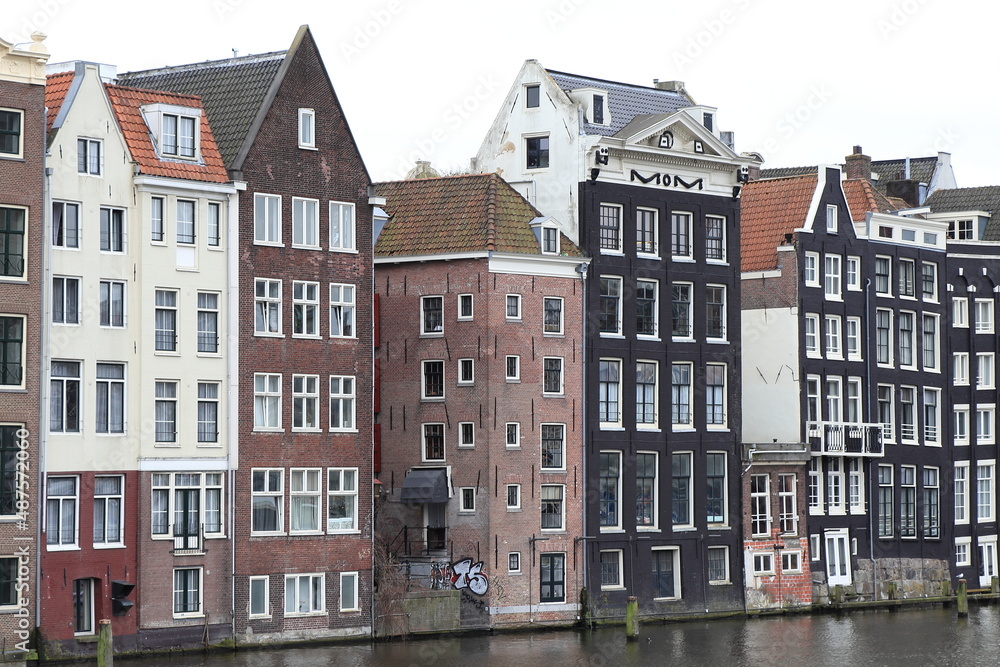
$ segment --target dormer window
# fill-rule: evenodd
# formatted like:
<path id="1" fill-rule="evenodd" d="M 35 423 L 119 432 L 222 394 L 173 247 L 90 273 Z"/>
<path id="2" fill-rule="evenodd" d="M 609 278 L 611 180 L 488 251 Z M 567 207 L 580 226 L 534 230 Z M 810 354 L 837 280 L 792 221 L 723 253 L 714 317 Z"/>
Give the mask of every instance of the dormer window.
<path id="1" fill-rule="evenodd" d="M 314 109 L 308 108 L 300 108 L 298 111 L 298 144 L 300 148 L 315 148 L 315 113 Z"/>
<path id="2" fill-rule="evenodd" d="M 707 130 L 714 133 L 714 113 L 704 112 L 703 115 L 703 124 Z"/>
<path id="3" fill-rule="evenodd" d="M 559 254 L 559 233 L 558 229 L 551 227 L 544 227 L 541 229 L 542 243 L 542 252 L 546 254 Z"/>
<path id="4" fill-rule="evenodd" d="M 163 103 L 156 103 L 142 106 L 141 111 L 155 143 L 159 157 L 186 160 L 197 160 L 200 156 L 200 147 L 199 132 L 202 109 Z"/>
<path id="5" fill-rule="evenodd" d="M 593 95 L 593 124 L 604 124 L 604 95 Z"/>
<path id="6" fill-rule="evenodd" d="M 171 114 L 163 114 L 162 154 L 192 159 L 195 155 L 196 129 L 197 125 L 194 117 Z"/>
<path id="7" fill-rule="evenodd" d="M 950 221 L 947 235 L 949 239 L 960 240 L 971 240 L 974 238 L 973 231 L 973 219 Z"/>

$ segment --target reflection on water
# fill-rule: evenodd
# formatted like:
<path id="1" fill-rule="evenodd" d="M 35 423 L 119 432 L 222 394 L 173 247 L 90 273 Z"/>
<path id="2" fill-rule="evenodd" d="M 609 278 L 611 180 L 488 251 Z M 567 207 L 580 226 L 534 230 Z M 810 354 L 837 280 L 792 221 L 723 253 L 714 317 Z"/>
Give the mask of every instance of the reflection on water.
<path id="1" fill-rule="evenodd" d="M 804 665 L 809 667 L 869 665 L 958 665 L 997 664 L 996 649 L 1000 642 L 1000 607 L 973 607 L 969 619 L 958 619 L 954 608 L 871 612 L 841 615 L 799 616 L 643 625 L 638 642 L 626 642 L 623 627 L 590 631 L 556 631 L 335 646 L 147 659 L 141 661 L 142 667 L 305 667 L 326 665 L 467 667 L 553 667 L 567 665 L 622 667 L 662 665 L 710 665 L 714 667 L 780 665 Z"/>

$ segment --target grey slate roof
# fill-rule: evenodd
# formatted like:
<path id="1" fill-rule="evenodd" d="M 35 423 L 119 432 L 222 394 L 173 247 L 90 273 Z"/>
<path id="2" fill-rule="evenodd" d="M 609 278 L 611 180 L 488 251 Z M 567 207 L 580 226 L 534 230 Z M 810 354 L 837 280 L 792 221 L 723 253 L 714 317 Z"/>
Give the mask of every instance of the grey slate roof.
<path id="1" fill-rule="evenodd" d="M 982 240 L 991 241 L 1000 241 L 1000 186 L 981 186 L 975 187 L 937 190 L 929 196 L 924 205 L 930 207 L 933 213 L 941 213 L 980 210 L 994 214 L 988 222 Z"/>
<path id="2" fill-rule="evenodd" d="M 133 87 L 169 91 L 177 93 L 201 96 L 212 130 L 227 168 L 231 168 L 270 87 L 274 81 L 287 51 L 267 53 L 158 69 L 125 73 L 118 76 L 118 83 Z"/>
<path id="3" fill-rule="evenodd" d="M 905 172 L 905 159 L 889 160 L 871 161 L 872 175 L 878 174 L 878 179 L 873 179 L 873 183 L 884 195 L 886 181 L 902 179 Z M 938 159 L 938 157 L 910 158 L 910 177 L 922 183 L 930 184 Z M 785 167 L 761 169 L 761 178 L 782 178 L 816 173 L 816 165 L 803 167 Z M 845 168 L 845 163 L 840 163 L 841 168 Z"/>
<path id="4" fill-rule="evenodd" d="M 614 135 L 637 116 L 644 114 L 669 114 L 679 109 L 692 106 L 691 100 L 682 93 L 643 86 L 610 81 L 550 70 L 546 70 L 558 86 L 567 93 L 571 90 L 590 87 L 607 90 L 608 94 L 607 105 L 610 116 L 609 126 L 599 125 L 585 122 L 583 128 L 586 133 L 608 136 Z"/>

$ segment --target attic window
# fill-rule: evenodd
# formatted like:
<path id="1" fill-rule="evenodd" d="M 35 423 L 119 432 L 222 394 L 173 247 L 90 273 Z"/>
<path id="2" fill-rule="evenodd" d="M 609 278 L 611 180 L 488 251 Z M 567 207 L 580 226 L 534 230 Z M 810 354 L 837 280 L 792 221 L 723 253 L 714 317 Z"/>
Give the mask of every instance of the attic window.
<path id="1" fill-rule="evenodd" d="M 298 146 L 301 148 L 315 148 L 315 113 L 314 109 L 308 108 L 300 108 L 298 111 Z"/>
<path id="2" fill-rule="evenodd" d="M 960 220 L 949 222 L 949 227 L 947 235 L 949 239 L 964 240 L 973 240 L 973 222 L 970 218 L 966 220 Z"/>
<path id="3" fill-rule="evenodd" d="M 526 87 L 526 108 L 538 108 L 540 104 L 540 85 L 530 85 Z"/>
<path id="4" fill-rule="evenodd" d="M 593 124 L 604 124 L 604 95 L 593 95 Z"/>
<path id="5" fill-rule="evenodd" d="M 542 243 L 542 252 L 546 254 L 559 254 L 559 233 L 558 229 L 551 227 L 544 227 L 541 229 Z"/>
<path id="6" fill-rule="evenodd" d="M 708 131 L 714 132 L 714 114 L 706 112 L 703 115 L 703 124 Z"/>
<path id="7" fill-rule="evenodd" d="M 196 121 L 194 117 L 171 114 L 163 114 L 162 154 L 192 159 L 195 155 L 195 143 Z"/>

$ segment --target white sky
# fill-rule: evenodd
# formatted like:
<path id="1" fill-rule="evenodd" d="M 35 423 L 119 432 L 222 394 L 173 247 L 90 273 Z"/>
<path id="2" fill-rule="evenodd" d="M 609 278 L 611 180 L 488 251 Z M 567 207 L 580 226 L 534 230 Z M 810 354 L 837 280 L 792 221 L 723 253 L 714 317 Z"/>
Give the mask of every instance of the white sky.
<path id="1" fill-rule="evenodd" d="M 959 187 L 1000 184 L 1000 133 L 993 128 L 998 115 L 996 26 L 1000 17 L 1000 3 L 970 0 L 840 0 L 823 4 L 800 0 L 504 0 L 483 3 L 475 0 L 174 0 L 163 4 L 128 0 L 26 0 L 6 9 L 0 37 L 19 43 L 35 28 L 46 32 L 53 61 L 87 60 L 113 64 L 125 71 L 223 58 L 288 48 L 299 24 L 309 23 L 372 177 L 376 180 L 400 179 L 416 159 L 429 159 L 438 168 L 461 168 L 476 151 L 524 60 L 535 57 L 547 68 L 648 86 L 654 78 L 683 81 L 696 102 L 717 107 L 720 129 L 736 131 L 736 151 L 757 151 L 765 155 L 767 167 L 841 162 L 857 143 L 874 159 L 929 156 L 942 149 L 951 153 Z"/>

